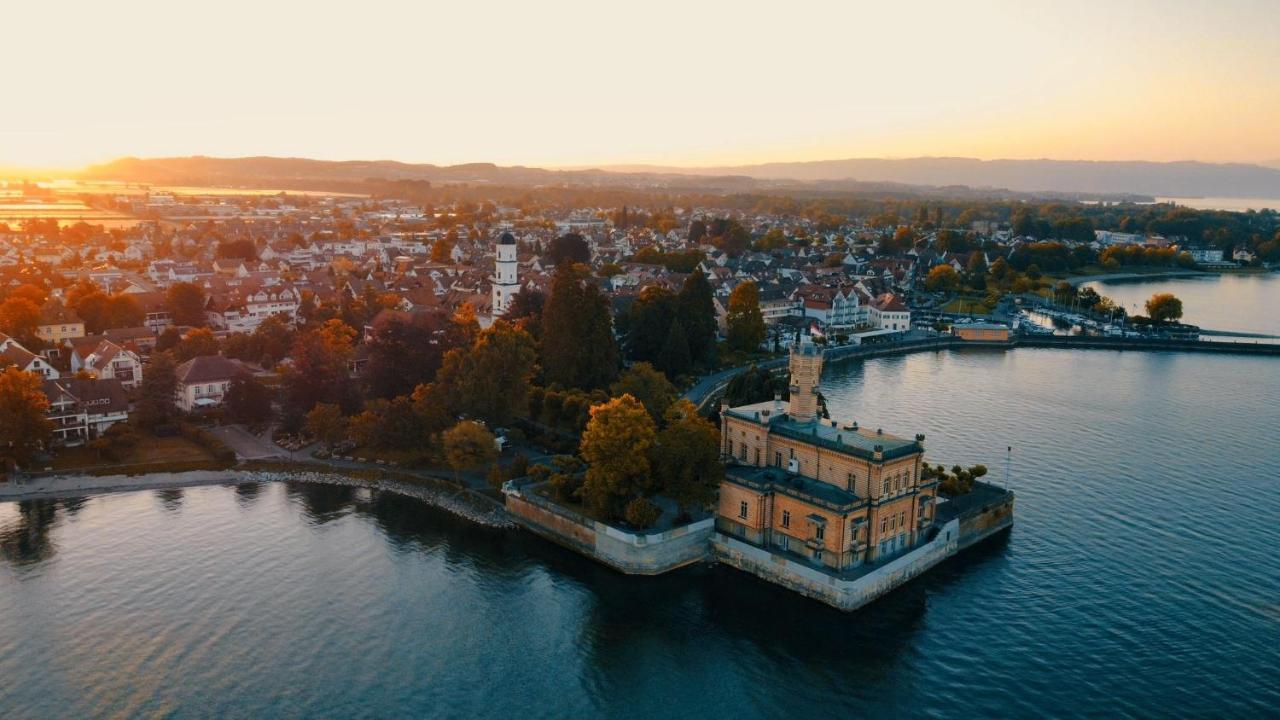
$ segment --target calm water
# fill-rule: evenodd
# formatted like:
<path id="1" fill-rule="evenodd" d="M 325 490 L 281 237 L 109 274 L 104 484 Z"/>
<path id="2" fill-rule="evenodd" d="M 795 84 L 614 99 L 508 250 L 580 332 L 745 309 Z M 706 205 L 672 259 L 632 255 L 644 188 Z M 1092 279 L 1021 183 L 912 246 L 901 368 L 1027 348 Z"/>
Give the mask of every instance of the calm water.
<path id="1" fill-rule="evenodd" d="M 1157 202 L 1170 202 L 1187 207 L 1204 210 L 1211 210 L 1242 211 L 1253 210 L 1260 211 L 1265 209 L 1280 210 L 1280 199 L 1274 198 L 1205 197 L 1196 198 L 1158 197 Z"/>
<path id="2" fill-rule="evenodd" d="M 0 505 L 0 711 L 4 719 L 119 717 L 809 717 L 1274 716 L 1280 708 L 1280 456 L 1280 361 L 1270 358 L 1020 349 L 1013 352 L 956 351 L 831 366 L 822 387 L 836 413 L 903 433 L 924 432 L 934 462 L 987 462 L 1000 482 L 1005 446 L 1013 445 L 1012 484 L 1018 493 L 1017 525 L 1011 533 L 857 613 L 847 616 L 724 568 L 695 568 L 660 578 L 624 578 L 525 534 L 481 531 L 410 499 L 328 486 L 243 485 Z"/>
<path id="3" fill-rule="evenodd" d="M 1183 301 L 1184 321 L 1207 329 L 1280 335 L 1280 273 L 1261 274 L 1234 274 L 1189 278 L 1087 283 L 1099 293 L 1119 302 L 1132 314 L 1145 314 L 1144 304 L 1154 293 L 1171 292 Z"/>

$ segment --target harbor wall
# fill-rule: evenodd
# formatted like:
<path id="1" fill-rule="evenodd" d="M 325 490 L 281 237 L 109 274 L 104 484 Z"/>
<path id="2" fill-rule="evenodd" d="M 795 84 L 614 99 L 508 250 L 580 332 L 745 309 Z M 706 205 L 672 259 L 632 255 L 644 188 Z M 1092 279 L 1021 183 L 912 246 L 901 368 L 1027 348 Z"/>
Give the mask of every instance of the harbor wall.
<path id="1" fill-rule="evenodd" d="M 504 488 L 508 514 L 516 523 L 542 537 L 576 551 L 626 574 L 657 575 L 686 565 L 710 559 L 710 538 L 714 530 L 714 520 L 709 518 L 660 532 L 629 532 L 591 519 L 531 492 L 527 493 L 518 485 L 509 482 Z"/>
<path id="2" fill-rule="evenodd" d="M 935 539 L 875 569 L 846 579 L 717 532 L 712 539 L 713 554 L 718 561 L 844 611 L 856 610 L 920 575 L 958 551 L 961 533 L 960 522 L 957 518 L 943 526 Z"/>
<path id="3" fill-rule="evenodd" d="M 961 513 L 958 519 L 960 530 L 959 549 L 962 550 L 1012 527 L 1014 499 L 1013 493 L 1007 492 L 997 501 Z"/>

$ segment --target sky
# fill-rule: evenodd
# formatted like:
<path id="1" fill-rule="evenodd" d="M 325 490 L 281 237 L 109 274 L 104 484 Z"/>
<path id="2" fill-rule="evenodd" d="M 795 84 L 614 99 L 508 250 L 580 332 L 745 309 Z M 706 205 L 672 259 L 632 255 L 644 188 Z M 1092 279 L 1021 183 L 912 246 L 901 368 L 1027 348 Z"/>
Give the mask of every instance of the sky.
<path id="1" fill-rule="evenodd" d="M 116 2 L 5 2 L 0 30 L 0 167 L 76 167 L 124 156 L 265 155 L 439 163 L 488 162 L 550 167 L 646 163 L 689 166 L 864 157 L 962 156 L 984 158 L 1263 162 L 1280 159 L 1280 13 L 1273 0 L 1155 1 L 812 2 L 570 1 L 355 2 L 260 0 Z"/>

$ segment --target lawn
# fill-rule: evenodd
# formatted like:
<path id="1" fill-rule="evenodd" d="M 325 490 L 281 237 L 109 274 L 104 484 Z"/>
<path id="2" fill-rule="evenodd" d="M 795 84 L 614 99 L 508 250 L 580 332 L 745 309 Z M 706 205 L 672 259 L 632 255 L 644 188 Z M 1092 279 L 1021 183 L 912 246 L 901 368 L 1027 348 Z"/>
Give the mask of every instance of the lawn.
<path id="1" fill-rule="evenodd" d="M 144 434 L 142 440 L 128 456 L 114 462 L 100 457 L 96 451 L 87 447 L 64 448 L 57 451 L 51 466 L 56 470 L 74 470 L 107 465 L 117 466 L 159 463 L 187 463 L 203 461 L 214 462 L 215 458 L 209 451 L 192 441 L 180 436 L 166 437 L 153 437 Z"/>
<path id="2" fill-rule="evenodd" d="M 940 311 L 945 313 L 960 314 L 967 314 L 984 315 L 989 314 L 990 310 L 986 307 L 984 298 L 962 297 L 950 301 L 941 307 Z"/>

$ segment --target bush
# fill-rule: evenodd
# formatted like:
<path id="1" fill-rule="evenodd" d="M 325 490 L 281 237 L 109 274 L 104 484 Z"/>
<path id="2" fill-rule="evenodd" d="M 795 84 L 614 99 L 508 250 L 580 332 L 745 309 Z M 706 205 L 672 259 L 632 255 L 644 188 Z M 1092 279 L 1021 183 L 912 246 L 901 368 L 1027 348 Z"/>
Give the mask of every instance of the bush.
<path id="1" fill-rule="evenodd" d="M 624 509 L 624 519 L 628 524 L 641 529 L 649 528 L 655 523 L 661 514 L 660 508 L 646 498 L 638 497 L 628 502 Z"/>
<path id="2" fill-rule="evenodd" d="M 182 436 L 206 449 L 220 462 L 235 462 L 235 453 L 219 439 L 211 433 L 204 429 L 188 423 L 183 423 L 180 427 Z"/>
<path id="3" fill-rule="evenodd" d="M 583 484 L 583 476 L 564 473 L 555 473 L 550 476 L 548 483 L 558 501 L 566 503 L 575 501 L 578 494 Z"/>

